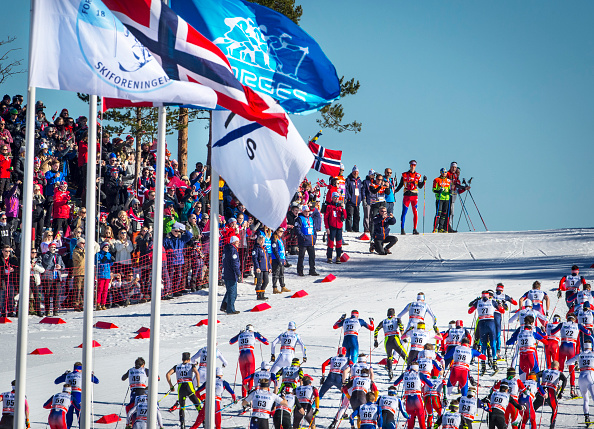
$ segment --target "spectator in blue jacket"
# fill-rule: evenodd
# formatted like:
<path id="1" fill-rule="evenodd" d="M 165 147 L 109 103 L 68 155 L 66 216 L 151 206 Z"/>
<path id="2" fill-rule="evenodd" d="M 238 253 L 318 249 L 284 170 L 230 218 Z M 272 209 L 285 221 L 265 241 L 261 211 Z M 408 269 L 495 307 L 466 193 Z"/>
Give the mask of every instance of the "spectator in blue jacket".
<path id="1" fill-rule="evenodd" d="M 240 312 L 235 309 L 235 302 L 237 295 L 237 283 L 241 277 L 240 262 L 239 254 L 237 248 L 239 244 L 239 238 L 236 236 L 232 236 L 229 243 L 224 247 L 222 265 L 223 265 L 222 274 L 226 289 L 226 292 L 222 302 L 220 310 L 225 312 L 228 314 L 239 314 Z"/>
<path id="2" fill-rule="evenodd" d="M 272 285 L 274 294 L 292 291 L 285 287 L 284 273 L 284 269 L 286 262 L 286 256 L 284 244 L 282 237 L 284 230 L 281 226 L 274 233 L 271 238 L 272 262 Z M 277 281 L 281 287 L 280 291 L 277 287 Z"/>
<path id="3" fill-rule="evenodd" d="M 390 225 L 395 225 L 396 221 L 392 213 L 388 215 L 386 207 L 380 207 L 378 215 L 377 214 L 373 220 L 374 226 L 374 234 L 373 239 L 376 252 L 381 255 L 391 254 L 390 248 L 395 245 L 398 240 L 395 236 L 389 236 L 390 229 Z M 384 247 L 385 243 L 388 245 Z"/>
<path id="4" fill-rule="evenodd" d="M 370 231 L 370 223 L 373 219 L 370 219 L 371 213 L 371 195 L 369 187 L 375 177 L 375 170 L 371 169 L 365 179 L 362 183 L 361 189 L 362 193 L 363 213 L 363 226 L 364 232 L 369 233 Z"/>
<path id="5" fill-rule="evenodd" d="M 315 246 L 317 235 L 313 219 L 310 215 L 310 208 L 306 205 L 302 205 L 302 212 L 297 218 L 295 222 L 295 232 L 297 233 L 299 250 L 298 253 L 297 274 L 300 276 L 304 276 L 304 260 L 305 254 L 307 251 L 309 258 L 309 275 L 314 276 L 319 276 L 315 269 Z"/>
<path id="6" fill-rule="evenodd" d="M 265 235 L 258 235 L 256 242 L 252 251 L 252 259 L 256 280 L 256 285 L 255 289 L 258 300 L 264 300 L 268 299 L 264 294 L 269 281 L 269 275 L 272 271 L 272 268 L 270 255 L 267 251 L 265 244 Z"/>
<path id="7" fill-rule="evenodd" d="M 360 212 L 359 212 L 363 194 L 362 191 L 362 184 L 357 166 L 355 164 L 350 175 L 346 178 L 345 185 L 346 213 L 347 211 L 346 224 L 346 232 L 359 232 Z"/>
<path id="8" fill-rule="evenodd" d="M 171 232 L 163 239 L 163 246 L 166 252 L 166 256 L 168 275 L 171 283 L 171 287 L 170 291 L 174 291 L 173 296 L 181 296 L 182 294 L 181 290 L 183 267 L 184 267 L 184 249 L 186 244 L 191 240 L 193 236 L 191 232 L 187 231 L 184 225 L 176 221 L 173 226 Z"/>

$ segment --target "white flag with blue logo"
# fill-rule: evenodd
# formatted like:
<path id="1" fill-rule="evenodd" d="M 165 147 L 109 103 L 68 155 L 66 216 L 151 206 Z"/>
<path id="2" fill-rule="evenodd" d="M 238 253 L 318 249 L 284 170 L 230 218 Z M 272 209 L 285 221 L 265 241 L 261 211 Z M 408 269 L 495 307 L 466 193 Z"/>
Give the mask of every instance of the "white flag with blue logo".
<path id="1" fill-rule="evenodd" d="M 35 2 L 32 17 L 33 35 L 29 76 L 29 85 L 36 87 L 72 91 L 114 98 L 161 103 L 192 104 L 213 109 L 217 103 L 217 96 L 211 88 L 195 83 L 175 81 L 169 78 L 160 63 L 160 59 L 152 55 L 111 12 L 100 0 L 53 0 Z"/>
<path id="2" fill-rule="evenodd" d="M 278 227 L 285 217 L 292 197 L 311 166 L 314 159 L 313 155 L 291 121 L 289 120 L 288 135 L 284 137 L 254 122 L 249 121 L 229 111 L 212 111 L 212 166 L 227 183 L 237 197 L 254 216 L 267 226 L 274 228 Z"/>

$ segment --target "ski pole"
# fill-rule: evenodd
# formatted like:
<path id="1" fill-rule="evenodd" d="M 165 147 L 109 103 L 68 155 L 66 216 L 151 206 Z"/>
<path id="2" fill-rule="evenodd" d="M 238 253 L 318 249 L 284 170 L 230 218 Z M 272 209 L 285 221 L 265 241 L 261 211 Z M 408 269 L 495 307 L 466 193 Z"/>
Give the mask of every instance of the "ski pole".
<path id="1" fill-rule="evenodd" d="M 465 205 L 463 201 L 461 199 L 462 205 L 462 207 L 465 213 L 465 218 L 468 224 L 469 219 L 471 224 L 474 231 L 476 231 L 473 224 Z M 470 227 L 469 225 L 469 229 L 470 231 Z"/>
<path id="2" fill-rule="evenodd" d="M 488 231 L 488 229 L 481 214 L 475 201 L 469 189 L 468 192 L 475 206 L 483 224 L 485 227 L 486 231 Z"/>
<path id="3" fill-rule="evenodd" d="M 128 395 L 129 389 L 130 391 L 130 387 L 129 384 L 125 395 L 124 400 L 118 413 L 118 416 L 120 416 L 122 408 L 123 408 L 126 401 L 126 399 Z M 117 428 L 119 421 L 119 419 L 117 423 L 116 421 L 116 425 L 115 429 L 117 429 Z"/>
<path id="4" fill-rule="evenodd" d="M 456 229 L 458 229 L 463 212 L 464 214 L 463 210 L 461 210 L 459 218 Z M 465 202 L 465 201 L 467 197 L 467 196 L 466 194 L 463 202 L 461 197 L 461 203 Z"/>
<path id="5" fill-rule="evenodd" d="M 236 385 L 236 381 L 238 369 L 239 363 L 239 359 L 237 362 L 235 376 L 234 381 L 233 388 L 235 391 Z M 242 387 L 243 385 L 243 375 L 242 377 Z"/>
<path id="6" fill-rule="evenodd" d="M 169 389 L 169 390 L 165 396 L 159 400 L 157 401 L 160 402 L 168 396 L 173 390 Z M 172 386 L 174 387 L 179 383 L 177 382 Z"/>
<path id="7" fill-rule="evenodd" d="M 426 186 L 423 186 L 423 222 L 423 236 L 425 232 L 425 200 L 426 190 Z"/>

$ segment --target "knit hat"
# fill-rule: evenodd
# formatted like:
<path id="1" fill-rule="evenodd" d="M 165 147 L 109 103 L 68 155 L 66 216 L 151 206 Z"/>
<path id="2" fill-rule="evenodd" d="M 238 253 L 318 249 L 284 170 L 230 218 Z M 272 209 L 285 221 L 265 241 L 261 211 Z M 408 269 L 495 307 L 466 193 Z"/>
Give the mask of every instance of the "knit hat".
<path id="1" fill-rule="evenodd" d="M 352 172 L 359 172 L 359 170 L 357 166 L 355 164 L 352 170 Z"/>
<path id="2" fill-rule="evenodd" d="M 239 240 L 240 239 L 236 236 L 232 236 L 230 239 L 230 244 L 235 243 L 233 242 L 238 242 Z"/>

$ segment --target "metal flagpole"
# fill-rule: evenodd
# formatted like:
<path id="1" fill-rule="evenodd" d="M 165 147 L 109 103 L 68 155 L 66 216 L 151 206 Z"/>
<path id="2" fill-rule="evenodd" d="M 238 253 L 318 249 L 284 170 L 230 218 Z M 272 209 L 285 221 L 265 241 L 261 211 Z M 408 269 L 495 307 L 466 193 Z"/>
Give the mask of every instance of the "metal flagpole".
<path id="1" fill-rule="evenodd" d="M 219 261 L 219 175 L 212 167 L 212 159 L 215 155 L 211 148 L 211 193 L 210 234 L 209 280 L 208 321 L 207 350 L 208 350 L 207 359 L 206 399 L 205 408 L 205 423 L 204 427 L 211 429 L 215 427 L 215 376 L 217 355 L 216 350 L 217 324 L 217 297 Z M 212 149 L 212 110 L 210 113 L 210 140 Z"/>
<path id="2" fill-rule="evenodd" d="M 14 423 L 14 429 L 25 429 L 26 360 L 27 352 L 30 285 L 32 234 L 33 163 L 35 154 L 34 141 L 35 121 L 34 123 L 36 87 L 28 87 L 26 130 L 26 141 L 25 172 L 23 188 L 23 210 L 20 264 L 20 281 L 18 313 L 16 368 L 16 401 Z"/>
<path id="3" fill-rule="evenodd" d="M 26 362 L 28 339 L 28 325 L 30 286 L 31 254 L 33 177 L 35 150 L 34 138 L 35 124 L 34 120 L 36 88 L 29 85 L 27 99 L 26 136 L 25 172 L 23 188 L 23 212 L 22 210 L 20 280 L 17 335 L 15 387 L 15 406 L 14 429 L 24 429 L 26 425 L 25 407 L 26 403 Z M 31 68 L 31 54 L 33 47 L 33 32 L 35 28 L 33 18 L 34 0 L 31 0 L 30 11 L 29 56 L 28 58 L 29 72 Z"/>
<path id="4" fill-rule="evenodd" d="M 153 232 L 153 255 L 151 305 L 150 341 L 149 358 L 149 394 L 148 398 L 149 404 L 148 429 L 157 429 L 158 380 L 159 368 L 160 324 L 161 293 L 162 285 L 162 263 L 164 196 L 164 188 L 166 137 L 166 107 L 158 107 L 158 131 L 155 200 Z"/>
<path id="5" fill-rule="evenodd" d="M 89 95 L 89 101 L 87 171 L 86 196 L 86 205 L 87 213 L 85 239 L 85 266 L 84 289 L 83 338 L 83 355 L 82 394 L 80 428 L 85 429 L 90 429 L 93 423 L 91 410 L 92 392 L 92 348 L 93 336 L 92 327 L 95 296 L 95 250 L 96 210 L 97 142 L 97 95 Z"/>

